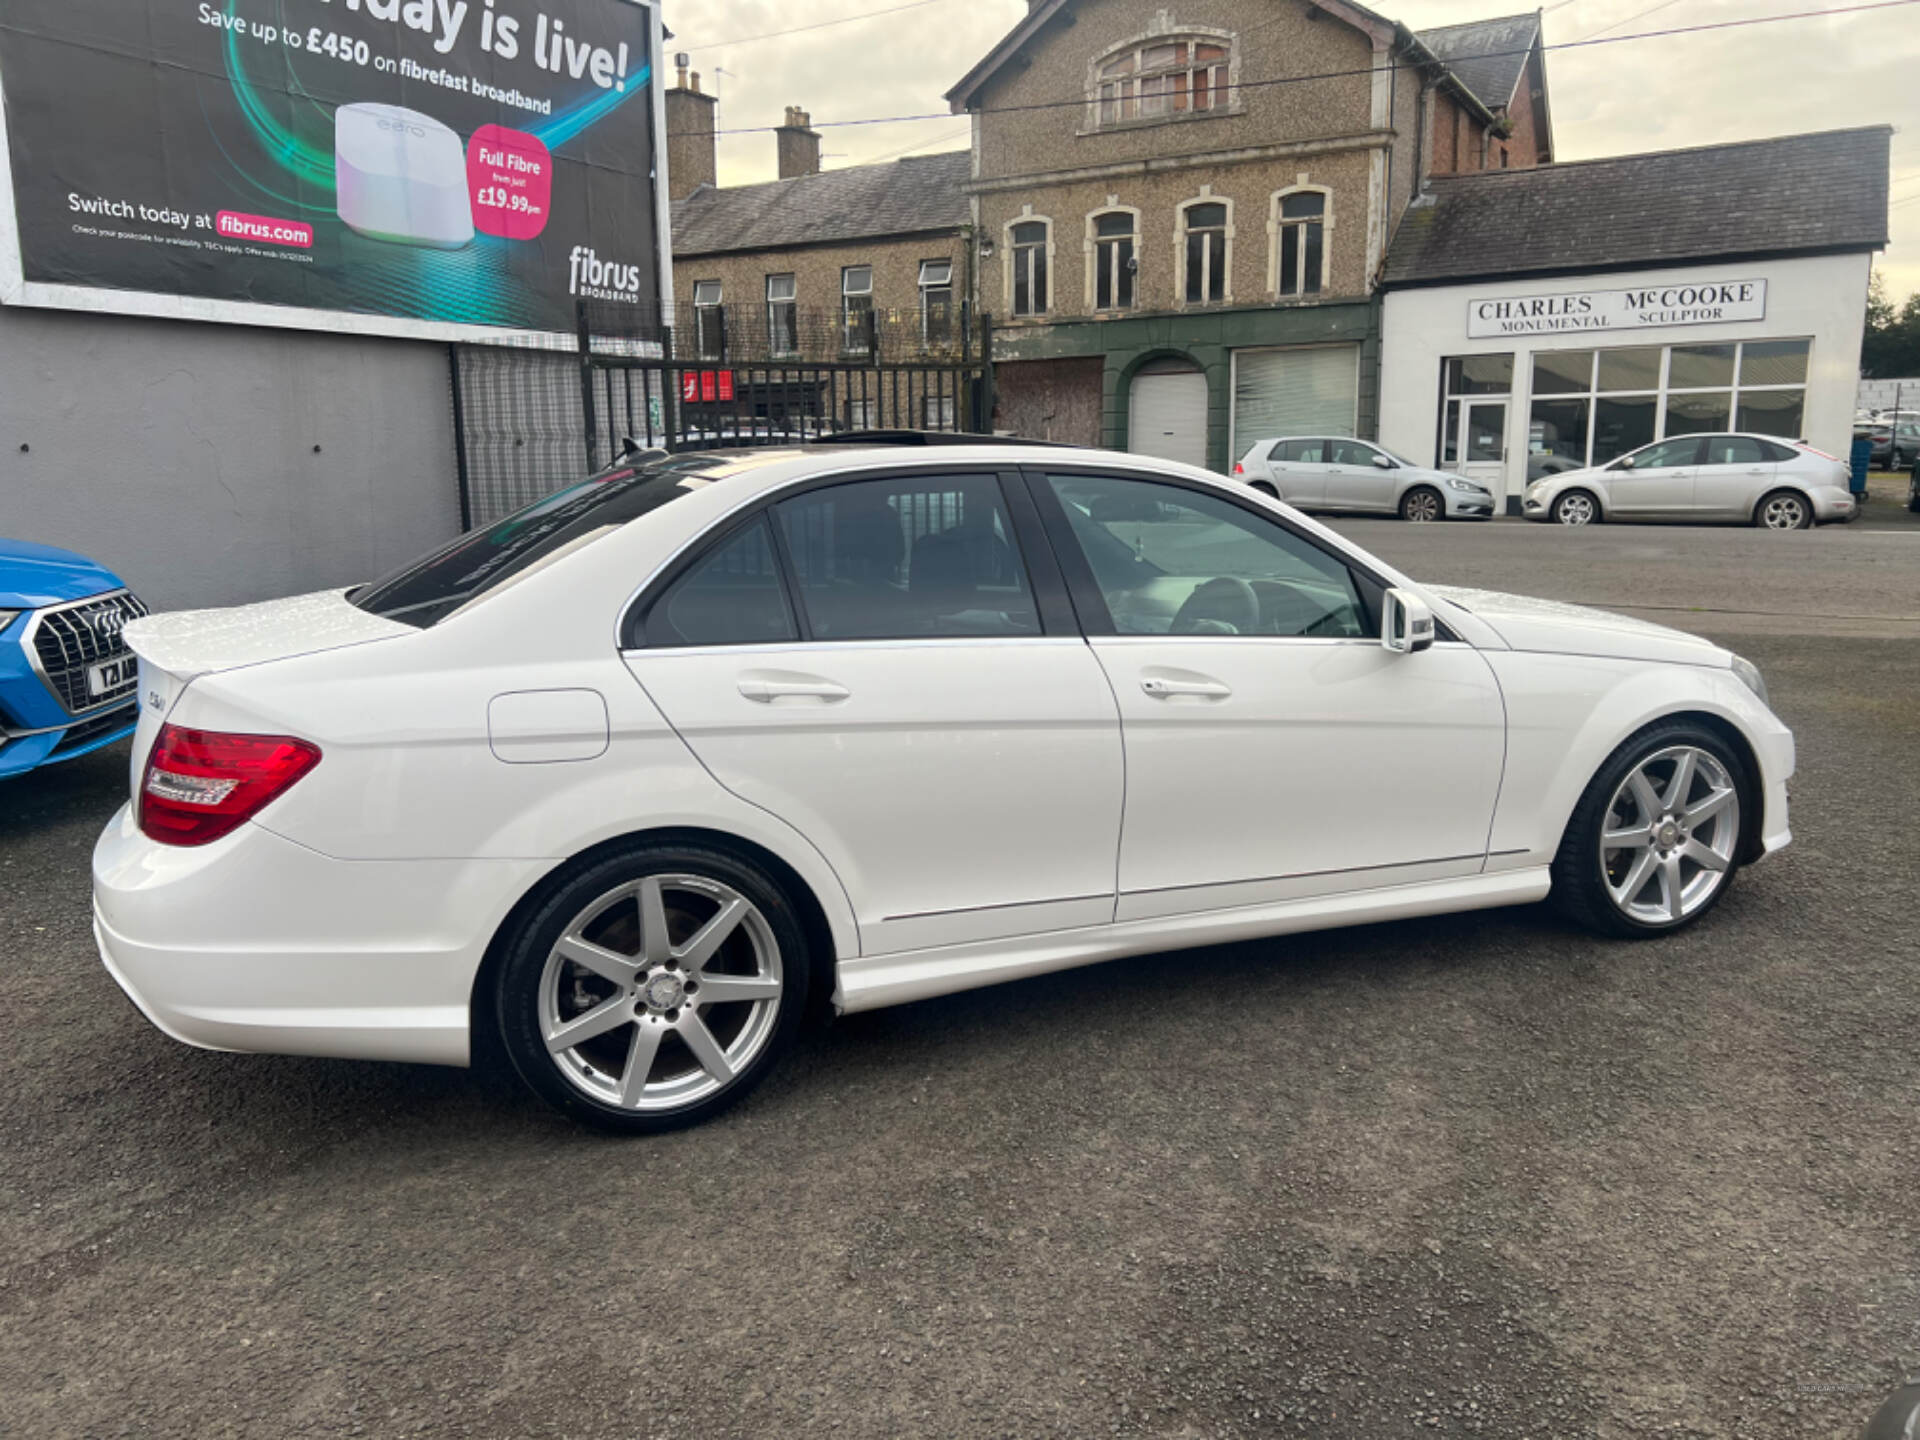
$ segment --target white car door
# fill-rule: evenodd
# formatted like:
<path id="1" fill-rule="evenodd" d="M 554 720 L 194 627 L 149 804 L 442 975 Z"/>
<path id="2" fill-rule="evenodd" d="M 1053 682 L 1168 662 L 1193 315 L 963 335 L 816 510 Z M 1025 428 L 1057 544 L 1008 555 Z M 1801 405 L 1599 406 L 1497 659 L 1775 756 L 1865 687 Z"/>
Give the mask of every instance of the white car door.
<path id="1" fill-rule="evenodd" d="M 1282 439 L 1271 448 L 1269 459 L 1269 468 L 1280 498 L 1303 508 L 1317 507 L 1324 502 L 1326 489 L 1326 464 L 1330 442 L 1318 438 Z"/>
<path id="2" fill-rule="evenodd" d="M 1682 519 L 1692 515 L 1700 436 L 1690 435 L 1663 441 L 1641 449 L 1609 465 L 1605 473 L 1609 499 L 1609 518 L 1630 519 Z"/>
<path id="3" fill-rule="evenodd" d="M 867 955 L 1111 922 L 1123 779 L 1116 706 L 1102 671 L 1075 627 L 1051 555 L 1021 547 L 1001 480 L 993 474 L 920 474 L 810 487 L 764 510 L 699 552 L 648 597 L 624 656 L 633 674 L 707 769 L 728 789 L 788 822 L 823 854 L 846 887 Z"/>
<path id="4" fill-rule="evenodd" d="M 1749 520 L 1762 497 L 1772 487 L 1779 468 L 1764 442 L 1747 435 L 1711 435 L 1704 437 L 1704 448 L 1695 478 L 1693 509 L 1701 519 Z"/>
<path id="5" fill-rule="evenodd" d="M 1389 511 L 1394 506 L 1394 477 L 1392 471 L 1374 464 L 1379 452 L 1359 440 L 1336 440 L 1329 441 L 1329 464 L 1327 470 L 1326 494 L 1329 507 L 1368 511 Z"/>
<path id="6" fill-rule="evenodd" d="M 1063 470 L 1034 477 L 1084 625 L 1120 703 L 1127 769 L 1117 919 L 1126 920 L 1474 874 L 1482 869 L 1505 754 L 1504 711 L 1496 680 L 1477 650 L 1452 641 L 1406 656 L 1382 648 L 1372 612 L 1379 587 L 1315 541 L 1194 482 L 1150 480 Z M 1155 520 L 1102 522 L 1100 515 L 1151 512 Z"/>

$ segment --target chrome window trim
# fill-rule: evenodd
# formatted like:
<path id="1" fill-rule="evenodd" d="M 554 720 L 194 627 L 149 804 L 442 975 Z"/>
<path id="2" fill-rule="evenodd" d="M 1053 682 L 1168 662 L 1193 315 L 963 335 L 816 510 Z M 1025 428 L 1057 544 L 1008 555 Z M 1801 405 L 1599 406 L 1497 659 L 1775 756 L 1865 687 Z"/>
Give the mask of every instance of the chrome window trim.
<path id="1" fill-rule="evenodd" d="M 71 707 L 41 663 L 35 641 L 45 617 L 72 610 L 92 607 L 125 598 L 140 606 L 141 615 L 127 618 L 139 618 L 150 612 L 126 586 L 77 600 L 30 611 L 20 638 L 30 666 L 43 685 L 67 714 L 75 719 L 90 718 L 128 701 L 129 695 L 113 696 L 78 711 Z M 132 653 L 122 638 L 122 648 Z"/>
<path id="2" fill-rule="evenodd" d="M 1035 636 L 998 636 L 925 637 L 763 642 L 699 646 L 671 646 L 624 648 L 620 651 L 622 658 L 644 657 L 739 655 L 764 652 L 787 654 L 799 652 L 833 652 L 864 649 L 891 649 L 1082 646 L 1089 642 L 1080 635 L 1039 635 Z"/>

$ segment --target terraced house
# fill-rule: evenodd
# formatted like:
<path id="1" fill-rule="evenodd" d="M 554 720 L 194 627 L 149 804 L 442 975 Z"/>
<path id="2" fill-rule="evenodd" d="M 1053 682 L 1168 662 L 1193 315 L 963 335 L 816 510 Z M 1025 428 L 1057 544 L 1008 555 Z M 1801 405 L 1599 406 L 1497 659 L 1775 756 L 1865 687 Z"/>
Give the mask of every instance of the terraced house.
<path id="1" fill-rule="evenodd" d="M 1176 8 L 1121 0 L 1034 0 L 1026 17 L 947 94 L 953 109 L 974 116 L 969 198 L 980 244 L 979 303 L 1002 324 L 994 345 L 1000 428 L 1079 443 L 1100 444 L 1225 468 L 1241 435 L 1376 432 L 1379 314 L 1372 294 L 1397 224 L 1432 173 L 1529 167 L 1553 158 L 1537 13 L 1420 34 L 1346 0 L 1219 0 Z"/>

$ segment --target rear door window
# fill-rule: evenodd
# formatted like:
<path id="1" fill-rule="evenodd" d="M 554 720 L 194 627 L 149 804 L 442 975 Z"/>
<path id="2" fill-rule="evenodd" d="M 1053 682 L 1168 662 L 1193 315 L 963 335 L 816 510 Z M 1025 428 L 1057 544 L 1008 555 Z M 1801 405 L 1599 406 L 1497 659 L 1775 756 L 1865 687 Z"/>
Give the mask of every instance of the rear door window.
<path id="1" fill-rule="evenodd" d="M 997 477 L 989 473 L 858 480 L 805 492 L 774 507 L 812 639 L 829 641 L 1039 635 L 1043 627 Z"/>
<path id="2" fill-rule="evenodd" d="M 1296 439 L 1282 442 L 1278 458 L 1287 463 L 1321 464 L 1326 462 L 1327 447 L 1324 441 L 1317 439 Z"/>
<path id="3" fill-rule="evenodd" d="M 771 644 L 798 640 L 798 634 L 777 563 L 764 515 L 719 544 L 661 594 L 648 611 L 644 638 L 649 647 Z"/>
<path id="4" fill-rule="evenodd" d="M 1762 442 L 1747 436 L 1724 435 L 1708 437 L 1705 442 L 1705 452 L 1702 463 L 1709 465 L 1756 465 L 1768 463 Z"/>

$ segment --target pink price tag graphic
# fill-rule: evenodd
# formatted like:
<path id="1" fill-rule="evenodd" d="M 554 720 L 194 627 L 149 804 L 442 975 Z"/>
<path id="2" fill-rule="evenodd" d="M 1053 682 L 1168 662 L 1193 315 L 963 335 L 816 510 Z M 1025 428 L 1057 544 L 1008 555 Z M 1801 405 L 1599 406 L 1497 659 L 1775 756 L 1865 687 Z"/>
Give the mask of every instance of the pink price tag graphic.
<path id="1" fill-rule="evenodd" d="M 468 179 L 474 226 L 479 232 L 516 240 L 534 239 L 543 232 L 550 213 L 553 160 L 545 144 L 534 135 L 489 123 L 475 132 L 468 145 Z"/>

